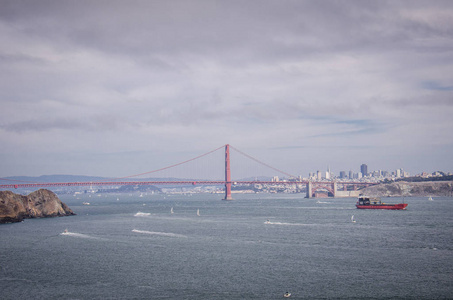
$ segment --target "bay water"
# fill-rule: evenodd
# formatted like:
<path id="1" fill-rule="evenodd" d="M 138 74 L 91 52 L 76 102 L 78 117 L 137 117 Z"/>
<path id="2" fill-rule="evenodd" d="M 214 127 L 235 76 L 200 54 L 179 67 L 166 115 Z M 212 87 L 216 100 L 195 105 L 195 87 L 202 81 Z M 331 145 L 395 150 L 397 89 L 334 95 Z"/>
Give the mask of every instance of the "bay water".
<path id="1" fill-rule="evenodd" d="M 385 202 L 405 202 L 409 204 L 406 211 L 372 210 L 357 210 L 354 198 L 320 199 L 306 199 L 300 194 L 233 194 L 235 201 L 222 201 L 220 194 L 154 195 L 126 194 L 84 195 L 77 196 L 61 195 L 61 199 L 78 215 L 69 217 L 26 220 L 20 223 L 0 225 L 0 299 L 282 299 L 285 292 L 291 292 L 291 299 L 453 299 L 453 198 L 438 197 L 431 201 L 426 198 L 388 198 Z"/>

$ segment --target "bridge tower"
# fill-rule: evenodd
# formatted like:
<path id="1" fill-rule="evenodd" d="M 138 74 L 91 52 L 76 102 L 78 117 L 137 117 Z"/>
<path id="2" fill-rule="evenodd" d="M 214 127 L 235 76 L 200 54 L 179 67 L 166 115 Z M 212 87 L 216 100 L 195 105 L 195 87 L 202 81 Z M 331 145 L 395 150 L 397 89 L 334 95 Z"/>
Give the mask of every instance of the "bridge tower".
<path id="1" fill-rule="evenodd" d="M 233 200 L 231 194 L 231 180 L 230 165 L 230 161 L 229 144 L 226 144 L 225 147 L 225 196 L 224 200 Z"/>
<path id="2" fill-rule="evenodd" d="M 306 187 L 306 198 L 311 198 L 312 196 L 312 188 L 313 186 L 311 181 L 308 181 Z"/>

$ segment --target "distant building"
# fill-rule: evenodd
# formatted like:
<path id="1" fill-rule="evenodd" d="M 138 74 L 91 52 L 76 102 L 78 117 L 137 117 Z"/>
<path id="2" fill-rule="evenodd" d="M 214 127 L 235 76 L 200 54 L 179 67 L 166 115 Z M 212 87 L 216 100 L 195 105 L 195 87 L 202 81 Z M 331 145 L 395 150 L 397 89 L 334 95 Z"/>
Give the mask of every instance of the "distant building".
<path id="1" fill-rule="evenodd" d="M 349 179 L 353 179 L 353 173 L 351 169 L 349 172 Z"/>
<path id="2" fill-rule="evenodd" d="M 322 180 L 322 175 L 321 171 L 318 170 L 317 173 L 317 180 Z"/>
<path id="3" fill-rule="evenodd" d="M 364 177 L 368 174 L 367 167 L 367 165 L 366 164 L 362 164 L 360 168 L 363 178 Z"/>
<path id="4" fill-rule="evenodd" d="M 346 172 L 344 171 L 340 171 L 340 178 L 343 178 L 341 179 L 346 178 Z"/>

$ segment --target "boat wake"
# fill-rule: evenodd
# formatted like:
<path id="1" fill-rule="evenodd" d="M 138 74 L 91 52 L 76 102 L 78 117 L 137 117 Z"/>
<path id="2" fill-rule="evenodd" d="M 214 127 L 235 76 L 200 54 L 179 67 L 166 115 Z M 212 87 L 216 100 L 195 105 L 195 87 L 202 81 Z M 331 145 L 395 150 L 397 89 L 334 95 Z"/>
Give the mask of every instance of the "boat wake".
<path id="1" fill-rule="evenodd" d="M 312 226 L 313 224 L 296 223 L 292 223 L 276 222 L 267 221 L 263 223 L 265 223 L 266 224 L 271 225 L 275 225 L 292 226 Z"/>
<path id="2" fill-rule="evenodd" d="M 152 215 L 150 213 L 138 212 L 133 216 L 138 217 L 143 217 Z"/>
<path id="3" fill-rule="evenodd" d="M 187 236 L 179 234 L 171 233 L 160 232 L 156 232 L 141 230 L 133 229 L 132 232 L 143 234 L 152 235 L 163 236 L 168 237 L 183 238 L 187 238 Z"/>
<path id="4" fill-rule="evenodd" d="M 92 239 L 96 239 L 98 240 L 102 238 L 95 237 L 88 235 L 79 233 L 69 232 L 66 231 L 62 233 L 59 235 L 70 236 L 79 238 Z"/>
<path id="5" fill-rule="evenodd" d="M 354 207 L 340 207 L 329 205 L 319 205 L 321 206 L 307 207 L 299 207 L 299 209 L 310 210 L 355 210 L 358 208 Z M 335 204 L 333 203 L 328 203 L 331 204 Z"/>

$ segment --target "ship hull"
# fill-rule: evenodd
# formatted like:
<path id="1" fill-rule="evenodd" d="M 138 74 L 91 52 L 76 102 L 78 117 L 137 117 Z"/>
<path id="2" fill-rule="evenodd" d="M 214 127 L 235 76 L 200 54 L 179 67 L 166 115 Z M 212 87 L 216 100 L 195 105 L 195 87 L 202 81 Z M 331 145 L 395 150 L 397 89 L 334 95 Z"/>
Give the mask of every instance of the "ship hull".
<path id="1" fill-rule="evenodd" d="M 403 203 L 399 204 L 391 204 L 367 205 L 360 205 L 358 204 L 356 205 L 357 209 L 377 209 L 396 210 L 405 210 L 408 204 L 406 203 Z"/>

